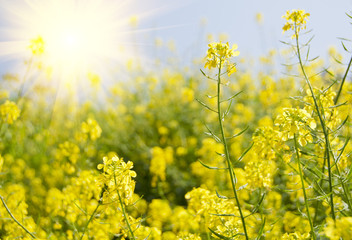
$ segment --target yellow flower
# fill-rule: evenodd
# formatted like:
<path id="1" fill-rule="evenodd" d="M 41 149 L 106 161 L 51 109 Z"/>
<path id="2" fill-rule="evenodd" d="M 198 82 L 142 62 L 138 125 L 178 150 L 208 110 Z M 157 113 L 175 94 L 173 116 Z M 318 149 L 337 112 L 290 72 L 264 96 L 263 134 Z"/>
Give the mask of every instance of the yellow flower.
<path id="1" fill-rule="evenodd" d="M 127 163 L 123 161 L 123 159 L 118 157 L 115 155 L 111 157 L 107 156 L 103 158 L 103 164 L 98 164 L 97 168 L 103 170 L 102 174 L 100 175 L 100 179 L 99 183 L 102 187 L 106 188 L 104 195 L 105 202 L 115 201 L 118 197 L 116 191 L 118 191 L 122 198 L 125 204 L 128 205 L 133 202 L 133 197 L 135 185 L 135 181 L 131 178 L 135 178 L 137 175 L 135 171 L 131 170 L 133 168 L 133 164 L 130 160 Z"/>
<path id="2" fill-rule="evenodd" d="M 31 40 L 30 43 L 29 48 L 32 52 L 33 55 L 42 55 L 44 53 L 45 47 L 45 43 L 42 37 L 40 36 L 39 36 L 36 38 Z"/>
<path id="3" fill-rule="evenodd" d="M 80 148 L 75 144 L 71 142 L 67 141 L 63 142 L 65 143 L 59 144 L 59 146 L 58 151 L 56 157 L 56 158 L 60 160 L 64 158 L 65 157 L 67 157 L 72 164 L 75 164 L 77 161 L 79 157 L 80 152 Z"/>
<path id="4" fill-rule="evenodd" d="M 282 18 L 286 19 L 286 23 L 285 24 L 283 27 L 283 32 L 285 32 L 291 29 L 292 31 L 293 29 L 294 33 L 291 38 L 295 38 L 301 30 L 307 29 L 306 28 L 306 21 L 309 19 L 307 18 L 311 15 L 309 13 L 305 13 L 305 10 L 293 10 L 290 12 L 291 11 L 286 11 L 286 15 L 282 16 Z"/>
<path id="5" fill-rule="evenodd" d="M 20 110 L 16 104 L 17 103 L 11 102 L 13 101 L 6 100 L 6 102 L 1 105 L 0 106 L 0 115 L 3 121 L 9 124 L 13 124 L 14 121 L 18 118 L 20 114 Z"/>
<path id="6" fill-rule="evenodd" d="M 101 136 L 102 130 L 96 120 L 92 119 L 93 118 L 88 118 L 87 121 L 82 123 L 81 128 L 82 133 L 88 134 L 89 135 L 91 140 L 95 141 L 97 139 Z"/>
<path id="7" fill-rule="evenodd" d="M 201 238 L 198 234 L 194 234 L 181 232 L 180 235 L 177 236 L 177 240 L 201 240 Z"/>
<path id="8" fill-rule="evenodd" d="M 131 27 L 137 27 L 138 23 L 138 16 L 134 15 L 129 18 L 129 23 Z"/>
<path id="9" fill-rule="evenodd" d="M 263 22 L 263 14 L 259 12 L 256 14 L 256 20 L 258 24 L 262 24 Z"/>
<path id="10" fill-rule="evenodd" d="M 229 43 L 223 43 L 220 42 L 216 43 L 212 43 L 208 44 L 208 49 L 206 58 L 206 62 L 204 67 L 210 69 L 215 68 L 222 67 L 226 66 L 228 76 L 229 76 L 236 71 L 236 69 L 235 64 L 230 62 L 229 59 L 231 58 L 239 55 L 239 51 L 234 51 L 237 49 L 237 45 L 235 43 L 230 49 Z"/>
<path id="11" fill-rule="evenodd" d="M 276 126 L 279 126 L 280 130 L 281 138 L 283 141 L 287 141 L 289 139 L 293 139 L 295 134 L 297 135 L 299 144 L 304 147 L 308 142 L 312 142 L 313 140 L 312 136 L 307 128 L 308 126 L 312 129 L 316 129 L 316 124 L 314 120 L 311 116 L 306 110 L 297 108 L 284 108 L 284 112 L 276 118 L 275 123 Z"/>
<path id="12" fill-rule="evenodd" d="M 328 238 L 332 240 L 347 239 L 351 239 L 352 233 L 352 217 L 343 217 L 339 219 L 336 219 L 336 222 L 330 218 L 327 219 L 327 225 L 324 230 L 324 232 Z"/>
<path id="13" fill-rule="evenodd" d="M 185 87 L 186 88 L 182 88 L 182 101 L 188 103 L 192 102 L 194 99 L 194 93 L 193 89 Z"/>
<path id="14" fill-rule="evenodd" d="M 282 237 L 281 239 L 286 240 L 306 240 L 311 239 L 309 233 L 302 234 L 299 232 L 296 232 L 292 233 L 285 233 Z"/>
<path id="15" fill-rule="evenodd" d="M 151 203 L 149 205 L 148 217 L 147 221 L 152 227 L 156 227 L 160 229 L 162 229 L 163 225 L 169 221 L 171 216 L 172 216 L 172 211 L 171 209 L 168 201 L 160 199 L 153 199 Z"/>
<path id="16" fill-rule="evenodd" d="M 62 225 L 60 223 L 56 222 L 57 223 L 54 223 L 53 227 L 55 230 L 59 230 L 62 229 Z"/>
<path id="17" fill-rule="evenodd" d="M 158 181 L 166 181 L 166 172 L 167 164 L 171 164 L 173 161 L 173 149 L 170 147 L 163 149 L 159 147 L 154 147 L 152 150 L 152 157 L 149 170 L 152 175 L 152 181 L 151 183 L 152 187 L 155 187 Z"/>
<path id="18" fill-rule="evenodd" d="M 88 79 L 93 87 L 99 87 L 101 82 L 101 79 L 99 75 L 95 73 L 89 72 L 87 75 Z"/>

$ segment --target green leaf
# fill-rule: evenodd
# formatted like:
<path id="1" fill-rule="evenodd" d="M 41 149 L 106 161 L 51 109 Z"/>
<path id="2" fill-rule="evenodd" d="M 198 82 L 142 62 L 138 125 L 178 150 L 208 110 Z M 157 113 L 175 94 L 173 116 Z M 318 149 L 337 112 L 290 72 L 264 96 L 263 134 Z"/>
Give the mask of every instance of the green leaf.
<path id="1" fill-rule="evenodd" d="M 346 52 L 350 52 L 349 51 L 343 42 L 342 40 L 341 43 L 343 47 Z"/>
<path id="2" fill-rule="evenodd" d="M 335 131 L 337 131 L 341 129 L 346 123 L 349 117 L 348 115 L 343 122 L 337 127 Z"/>
<path id="3" fill-rule="evenodd" d="M 266 220 L 265 216 L 264 219 L 260 229 L 256 238 L 257 240 L 261 240 L 260 239 L 263 234 L 266 221 Z"/>
<path id="4" fill-rule="evenodd" d="M 239 216 L 232 214 L 223 214 L 209 213 L 211 215 L 225 217 L 234 217 L 241 218 L 241 216 Z"/>
<path id="5" fill-rule="evenodd" d="M 198 158 L 198 162 L 205 167 L 209 169 L 216 170 L 225 170 L 229 168 L 225 168 L 213 167 L 208 165 L 204 163 L 200 160 Z"/>
<path id="6" fill-rule="evenodd" d="M 220 101 L 220 103 L 225 102 L 231 100 L 236 97 L 244 91 L 241 91 L 233 95 L 229 98 L 225 100 Z"/>
<path id="7" fill-rule="evenodd" d="M 216 236 L 221 239 L 230 240 L 231 240 L 235 237 L 240 235 L 244 235 L 243 233 L 239 233 L 235 234 L 230 237 L 227 237 L 217 233 L 215 231 L 208 227 L 209 230 Z"/>
<path id="8" fill-rule="evenodd" d="M 216 152 L 215 151 L 216 154 L 222 157 L 226 157 L 226 155 L 222 153 Z"/>
<path id="9" fill-rule="evenodd" d="M 248 131 L 249 126 L 245 126 L 247 127 L 238 133 L 236 134 L 235 134 L 232 136 L 227 138 L 227 139 L 231 139 L 239 136 L 245 132 L 247 129 Z"/>
<path id="10" fill-rule="evenodd" d="M 216 189 L 216 194 L 218 198 L 223 199 L 234 199 L 234 197 L 227 197 L 219 194 L 217 190 Z"/>
<path id="11" fill-rule="evenodd" d="M 217 113 L 218 113 L 218 112 L 207 105 L 203 102 L 198 99 L 196 99 L 199 103 L 209 110 L 214 112 Z"/>
<path id="12" fill-rule="evenodd" d="M 252 215 L 258 211 L 261 206 L 266 195 L 266 193 L 263 193 L 261 197 L 258 202 L 249 215 L 245 216 L 245 218 L 246 218 Z"/>
<path id="13" fill-rule="evenodd" d="M 222 118 L 223 119 L 229 114 L 231 106 L 232 106 L 233 98 L 232 100 L 231 98 L 230 103 Z"/>
<path id="14" fill-rule="evenodd" d="M 207 129 L 209 132 L 208 134 L 206 131 L 205 135 L 206 134 L 213 137 L 217 142 L 221 143 L 221 139 L 215 135 L 211 129 L 205 124 L 204 124 Z"/>
<path id="15" fill-rule="evenodd" d="M 346 102 L 332 106 L 328 107 L 331 109 L 339 107 L 345 105 L 347 105 L 348 102 L 346 100 Z"/>
<path id="16" fill-rule="evenodd" d="M 238 188 L 237 191 L 241 191 L 239 190 L 245 189 L 245 187 L 249 184 L 247 183 L 243 185 Z"/>
<path id="17" fill-rule="evenodd" d="M 253 142 L 242 154 L 238 159 L 237 161 L 240 162 L 246 154 L 247 154 L 254 144 Z"/>

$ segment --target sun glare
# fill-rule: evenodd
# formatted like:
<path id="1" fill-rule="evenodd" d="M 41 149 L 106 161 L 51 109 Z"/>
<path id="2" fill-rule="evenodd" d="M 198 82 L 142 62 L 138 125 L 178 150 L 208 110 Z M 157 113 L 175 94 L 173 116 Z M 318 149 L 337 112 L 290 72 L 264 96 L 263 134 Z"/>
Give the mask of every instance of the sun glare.
<path id="1" fill-rule="evenodd" d="M 105 89 L 113 84 L 115 78 L 110 74 L 125 65 L 128 70 L 132 59 L 142 60 L 148 64 L 148 60 L 139 46 L 152 46 L 150 42 L 146 43 L 151 36 L 149 32 L 159 28 L 145 27 L 145 20 L 172 7 L 172 4 L 155 4 L 156 0 L 150 0 L 145 2 L 134 0 L 115 1 L 111 0 L 12 0 L 1 3 L 0 14 L 1 23 L 0 28 L 0 58 L 5 59 L 25 60 L 27 64 L 23 65 L 23 61 L 18 64 L 26 75 L 28 63 L 35 61 L 40 64 L 32 64 L 31 68 L 35 65 L 39 66 L 43 73 L 43 77 L 36 76 L 35 81 L 43 85 L 49 85 L 56 89 L 60 89 L 64 86 L 72 87 L 75 93 L 80 92 L 89 84 L 87 77 L 89 73 L 101 75 L 104 79 L 101 83 Z M 126 72 L 122 71 L 119 78 Z M 33 71 L 29 74 L 38 74 Z"/>
<path id="2" fill-rule="evenodd" d="M 131 17 L 136 18 L 137 14 L 133 7 L 136 3 L 132 0 L 122 1 L 98 0 L 14 0 L 5 4 L 1 11 L 9 15 L 6 17 L 12 29 L 4 34 L 4 28 L 0 29 L 1 34 L 11 40 L 6 42 L 0 42 L 0 55 L 23 54 L 21 58 L 27 58 L 30 51 L 34 55 L 40 55 L 40 59 L 45 65 L 51 67 L 54 75 L 58 76 L 63 81 L 69 82 L 73 79 L 83 78 L 90 72 L 99 72 L 102 65 L 106 68 L 106 63 L 123 63 L 133 57 L 130 49 L 133 44 L 126 47 L 126 43 L 131 43 L 131 32 L 135 29 L 135 25 L 131 26 Z M 24 50 L 21 54 L 20 49 Z"/>
<path id="3" fill-rule="evenodd" d="M 54 65 L 65 69 L 70 68 L 72 72 L 78 72 L 87 71 L 94 66 L 97 58 L 104 57 L 108 57 L 115 58 L 117 46 L 119 29 L 118 19 L 112 13 L 110 8 L 112 4 L 98 4 L 91 2 L 85 5 L 77 5 L 77 1 L 49 1 L 49 4 L 42 6 L 36 21 L 33 25 L 31 31 L 36 34 L 42 36 L 46 46 L 45 56 L 47 61 Z"/>

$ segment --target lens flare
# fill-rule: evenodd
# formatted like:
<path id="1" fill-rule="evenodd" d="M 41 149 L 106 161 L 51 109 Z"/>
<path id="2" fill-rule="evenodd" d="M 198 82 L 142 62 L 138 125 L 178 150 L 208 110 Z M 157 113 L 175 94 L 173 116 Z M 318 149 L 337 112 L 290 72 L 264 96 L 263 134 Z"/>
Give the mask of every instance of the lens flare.
<path id="1" fill-rule="evenodd" d="M 69 86 L 69 93 L 78 94 L 90 95 L 85 91 L 89 82 L 89 74 L 100 74 L 104 80 L 99 82 L 107 90 L 113 83 L 113 74 L 124 65 L 130 63 L 131 59 L 135 59 L 136 65 L 140 64 L 140 60 L 147 63 L 149 59 L 144 55 L 141 46 L 153 46 L 150 33 L 152 31 L 179 27 L 178 25 L 162 27 L 151 27 L 145 24 L 146 20 L 162 13 L 172 10 L 176 6 L 165 2 L 161 3 L 160 0 L 149 0 L 145 2 L 133 0 L 114 1 L 110 0 L 12 0 L 0 4 L 0 61 L 25 59 L 26 64 L 25 68 L 32 68 L 37 65 L 43 73 L 41 77 L 35 76 L 32 80 L 42 84 L 53 86 L 57 97 L 62 94 L 56 94 L 65 86 Z M 22 74 L 28 78 L 31 74 L 27 69 L 23 69 Z M 119 77 L 128 75 L 126 71 L 119 72 Z M 19 87 L 29 93 L 30 87 Z M 25 77 L 22 82 L 26 82 Z"/>
<path id="2" fill-rule="evenodd" d="M 122 63 L 133 57 L 133 45 L 130 40 L 133 33 L 136 29 L 135 25 L 139 16 L 143 17 L 143 13 L 139 14 L 135 7 L 137 3 L 131 0 L 123 1 L 97 0 L 12 0 L 3 5 L 1 11 L 1 22 L 7 22 L 3 27 L 0 23 L 0 57 L 8 56 L 8 58 L 37 60 L 41 62 L 41 67 L 50 67 L 53 76 L 60 85 L 84 85 L 89 72 L 100 72 L 103 66 Z M 132 26 L 131 18 L 135 19 Z"/>

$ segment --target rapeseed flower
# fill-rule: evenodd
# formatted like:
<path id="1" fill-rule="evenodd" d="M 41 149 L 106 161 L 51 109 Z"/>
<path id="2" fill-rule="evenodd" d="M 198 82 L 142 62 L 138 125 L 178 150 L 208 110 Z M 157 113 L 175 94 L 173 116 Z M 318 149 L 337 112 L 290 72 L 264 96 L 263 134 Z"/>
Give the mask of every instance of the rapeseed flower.
<path id="1" fill-rule="evenodd" d="M 327 225 L 324 230 L 325 235 L 331 239 L 332 240 L 347 239 L 351 239 L 352 231 L 352 217 L 343 217 L 341 218 L 336 220 L 336 223 L 333 219 L 329 218 L 327 220 Z"/>
<path id="2" fill-rule="evenodd" d="M 295 10 L 295 9 L 290 12 L 291 11 L 286 11 L 286 15 L 282 16 L 286 21 L 286 22 L 282 29 L 283 29 L 283 32 L 285 32 L 291 29 L 292 30 L 294 31 L 294 35 L 293 33 L 292 38 L 294 38 L 298 35 L 300 31 L 306 29 L 306 23 L 310 14 L 305 12 L 305 10 Z"/>
<path id="3" fill-rule="evenodd" d="M 42 37 L 40 36 L 38 36 L 38 37 L 31 40 L 30 43 L 29 48 L 31 51 L 33 55 L 38 56 L 43 54 L 45 50 L 45 43 Z"/>
<path id="4" fill-rule="evenodd" d="M 277 117 L 275 121 L 275 125 L 279 127 L 281 139 L 284 141 L 291 139 L 293 139 L 295 134 L 297 134 L 298 142 L 301 146 L 305 146 L 308 142 L 312 142 L 313 140 L 312 136 L 307 128 L 308 126 L 312 129 L 316 129 L 316 124 L 314 120 L 311 116 L 306 110 L 297 108 L 284 108 L 282 114 Z"/>
<path id="5" fill-rule="evenodd" d="M 9 124 L 13 124 L 16 119 L 20 116 L 20 110 L 16 104 L 17 103 L 7 100 L 1 105 L 0 106 L 0 114 L 1 118 L 4 122 Z"/>
<path id="6" fill-rule="evenodd" d="M 127 205 L 132 203 L 135 185 L 135 181 L 133 180 L 137 175 L 135 171 L 131 170 L 133 168 L 133 164 L 131 161 L 125 162 L 120 158 L 116 156 L 109 157 L 105 156 L 102 164 L 98 164 L 97 168 L 103 171 L 100 177 L 100 183 L 102 187 L 106 186 L 106 190 L 104 194 L 104 198 L 107 202 L 114 201 L 118 199 L 118 194 L 121 196 L 125 204 Z"/>
<path id="7" fill-rule="evenodd" d="M 240 52 L 235 50 L 239 47 L 235 44 L 230 49 L 229 43 L 223 43 L 219 42 L 217 43 L 212 43 L 208 44 L 208 49 L 206 58 L 206 62 L 204 67 L 209 69 L 223 67 L 224 67 L 225 65 L 228 76 L 229 76 L 235 72 L 236 72 L 236 66 L 235 64 L 230 62 L 230 58 L 234 57 L 239 55 Z"/>
<path id="8" fill-rule="evenodd" d="M 87 121 L 82 123 L 81 128 L 82 133 L 89 135 L 89 136 L 92 141 L 94 141 L 100 137 L 102 132 L 102 130 L 97 121 L 91 118 L 88 118 Z"/>

